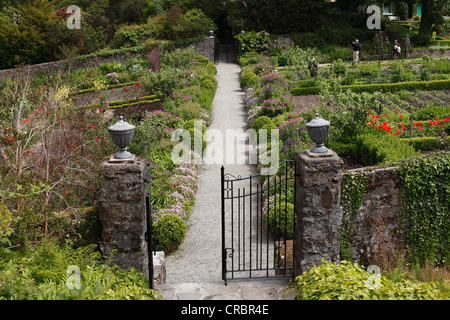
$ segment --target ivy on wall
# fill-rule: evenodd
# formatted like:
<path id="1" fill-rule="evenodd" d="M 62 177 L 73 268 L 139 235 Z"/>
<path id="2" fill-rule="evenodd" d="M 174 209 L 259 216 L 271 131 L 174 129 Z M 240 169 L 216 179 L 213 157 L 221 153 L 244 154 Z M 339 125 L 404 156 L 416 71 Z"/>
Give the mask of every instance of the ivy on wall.
<path id="1" fill-rule="evenodd" d="M 447 265 L 449 261 L 450 245 L 450 152 L 442 151 L 428 155 L 412 158 L 401 163 L 396 171 L 401 180 L 402 200 L 402 208 L 398 214 L 399 225 L 398 234 L 403 235 L 405 245 L 408 249 L 409 256 L 412 263 L 433 263 L 440 266 Z M 340 231 L 340 248 L 341 260 L 352 260 L 352 252 L 350 244 L 354 221 L 368 188 L 370 177 L 364 172 L 354 173 L 348 172 L 343 175 L 341 186 L 341 203 L 343 213 Z"/>
<path id="2" fill-rule="evenodd" d="M 404 206 L 399 215 L 402 229 L 405 235 L 405 239 L 413 259 L 420 263 L 434 263 L 438 265 L 448 264 L 450 248 L 450 152 L 442 151 L 423 157 L 418 157 L 400 166 L 398 172 L 402 179 L 402 188 L 404 192 Z"/>
<path id="3" fill-rule="evenodd" d="M 342 220 L 340 230 L 340 250 L 341 260 L 345 260 L 352 261 L 352 252 L 350 246 L 350 238 L 353 228 L 354 220 L 362 203 L 362 201 L 367 190 L 369 180 L 369 176 L 363 172 L 364 173 L 357 174 L 348 172 L 344 174 L 341 186 L 341 197 L 340 202 L 342 209 Z"/>

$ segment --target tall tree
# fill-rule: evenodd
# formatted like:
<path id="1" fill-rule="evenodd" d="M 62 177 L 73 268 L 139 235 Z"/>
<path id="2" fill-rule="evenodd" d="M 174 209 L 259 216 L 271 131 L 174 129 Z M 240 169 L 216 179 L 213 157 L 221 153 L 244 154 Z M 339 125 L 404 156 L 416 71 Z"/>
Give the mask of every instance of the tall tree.
<path id="1" fill-rule="evenodd" d="M 429 42 L 431 38 L 431 34 L 433 25 L 438 22 L 442 19 L 443 11 L 445 5 L 448 4 L 448 0 L 421 0 L 422 8 L 420 25 L 419 30 L 419 35 L 423 42 Z"/>
<path id="2" fill-rule="evenodd" d="M 46 61 L 49 51 L 49 46 L 47 41 L 47 36 L 48 32 L 56 20 L 56 16 L 53 12 L 53 4 L 47 0 L 31 0 L 19 5 L 13 9 L 11 15 L 0 17 L 0 67 L 7 68 L 19 62 L 32 63 L 37 63 Z"/>

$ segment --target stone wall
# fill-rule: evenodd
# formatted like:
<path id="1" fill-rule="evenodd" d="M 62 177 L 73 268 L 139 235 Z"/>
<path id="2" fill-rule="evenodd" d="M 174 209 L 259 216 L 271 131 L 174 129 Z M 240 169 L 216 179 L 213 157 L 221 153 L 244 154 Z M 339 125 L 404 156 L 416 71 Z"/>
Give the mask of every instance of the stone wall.
<path id="1" fill-rule="evenodd" d="M 119 62 L 124 64 L 130 57 L 137 56 L 145 56 L 146 52 L 138 53 L 128 52 L 130 53 L 126 53 L 108 56 L 96 56 L 91 58 L 81 59 L 63 60 L 38 64 L 30 65 L 23 68 L 18 71 L 25 76 L 29 73 L 43 72 L 48 74 L 70 70 L 94 67 L 107 62 Z M 196 53 L 203 55 L 214 62 L 215 38 L 213 37 L 209 37 L 203 39 L 198 42 L 193 44 L 194 49 Z M 0 70 L 0 80 L 13 74 L 13 72 L 17 72 L 17 68 Z"/>
<path id="2" fill-rule="evenodd" d="M 125 269 L 132 267 L 148 277 L 148 259 L 147 242 L 145 241 L 146 223 L 145 194 L 144 172 L 145 170 L 145 160 L 141 158 L 135 158 L 131 160 L 119 162 L 108 159 L 103 161 L 101 168 L 104 180 L 99 191 L 99 205 L 98 209 L 99 219 L 102 225 L 102 247 L 107 256 L 114 250 L 116 252 L 111 263 L 116 264 Z"/>
<path id="3" fill-rule="evenodd" d="M 391 245 L 399 224 L 398 214 L 401 210 L 402 200 L 401 178 L 396 171 L 397 167 L 389 167 L 385 168 L 371 167 L 350 170 L 342 173 L 342 160 L 333 152 L 334 156 L 325 157 L 312 154 L 308 151 L 297 152 L 296 163 L 296 219 L 295 259 L 294 264 L 295 274 L 299 275 L 308 270 L 313 265 L 321 264 L 322 259 L 338 263 L 340 259 L 340 230 L 342 219 L 342 210 L 340 204 L 341 181 L 344 174 L 365 174 L 368 178 L 368 185 L 360 207 L 355 217 L 352 231 L 350 237 L 350 245 L 353 255 L 353 260 L 365 266 L 376 251 Z"/>
<path id="4" fill-rule="evenodd" d="M 361 205 L 355 218 L 350 241 L 354 261 L 361 263 L 366 265 L 372 254 L 379 248 L 380 244 L 385 244 L 394 233 L 398 226 L 398 222 L 397 215 L 401 208 L 401 183 L 400 176 L 395 173 L 396 166 L 386 168 L 366 168 L 350 170 L 348 172 L 363 174 L 367 174 L 369 178 L 369 184 Z"/>
<path id="5" fill-rule="evenodd" d="M 214 37 L 210 37 L 203 39 L 193 45 L 195 51 L 197 55 L 202 55 L 210 60 L 210 61 L 215 62 L 215 46 L 216 38 Z"/>

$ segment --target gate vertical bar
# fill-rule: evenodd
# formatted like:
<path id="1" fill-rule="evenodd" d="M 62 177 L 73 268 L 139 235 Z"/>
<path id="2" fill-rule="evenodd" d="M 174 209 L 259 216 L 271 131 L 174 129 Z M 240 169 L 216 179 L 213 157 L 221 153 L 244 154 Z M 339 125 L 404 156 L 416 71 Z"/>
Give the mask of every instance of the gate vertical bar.
<path id="1" fill-rule="evenodd" d="M 225 203 L 224 174 L 224 168 L 222 165 L 221 170 L 221 207 L 222 213 L 221 211 L 222 221 L 222 280 L 226 281 L 225 282 L 225 285 L 227 285 L 226 272 L 226 260 L 225 239 Z"/>
<path id="2" fill-rule="evenodd" d="M 152 221 L 151 214 L 152 216 L 151 203 L 151 192 L 150 188 L 151 184 L 150 175 L 150 166 L 151 165 L 147 164 L 147 170 L 146 185 L 147 189 L 146 194 L 146 212 L 147 230 L 146 235 L 147 243 L 148 259 L 149 281 L 149 288 L 154 290 L 153 262 L 152 241 Z"/>

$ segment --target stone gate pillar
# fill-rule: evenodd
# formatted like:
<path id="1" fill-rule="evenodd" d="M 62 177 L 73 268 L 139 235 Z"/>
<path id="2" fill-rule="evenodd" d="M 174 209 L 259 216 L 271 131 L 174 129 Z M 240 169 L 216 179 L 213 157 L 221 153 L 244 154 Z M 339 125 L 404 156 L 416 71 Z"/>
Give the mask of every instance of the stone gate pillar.
<path id="1" fill-rule="evenodd" d="M 101 165 L 104 180 L 100 188 L 98 212 L 100 221 L 102 225 L 102 243 L 105 254 L 109 255 L 113 249 L 116 251 L 111 262 L 118 265 L 122 268 L 127 269 L 132 267 L 148 277 L 148 259 L 147 244 L 145 240 L 146 224 L 145 190 L 144 175 L 146 166 L 144 159 L 135 157 L 130 160 L 124 160 L 120 161 L 112 159 L 104 160 Z"/>
<path id="2" fill-rule="evenodd" d="M 337 154 L 331 150 L 325 154 L 315 154 L 307 150 L 296 153 L 296 171 L 298 175 L 296 181 L 296 213 L 297 221 L 296 225 L 295 254 L 294 268 L 297 275 L 307 272 L 311 266 L 320 265 L 322 259 L 334 262 L 339 262 L 340 250 L 339 232 L 342 215 L 342 210 L 340 206 L 340 185 L 342 178 L 342 168 L 343 162 Z"/>

